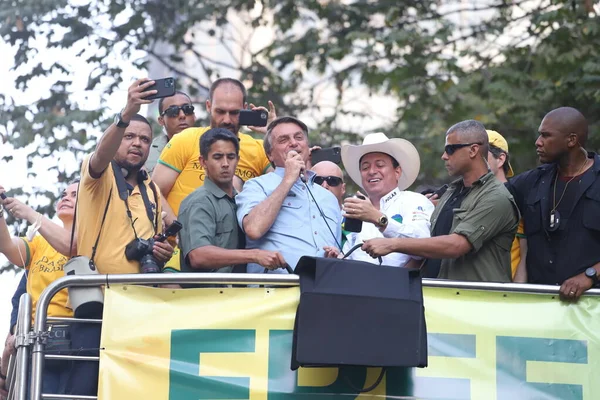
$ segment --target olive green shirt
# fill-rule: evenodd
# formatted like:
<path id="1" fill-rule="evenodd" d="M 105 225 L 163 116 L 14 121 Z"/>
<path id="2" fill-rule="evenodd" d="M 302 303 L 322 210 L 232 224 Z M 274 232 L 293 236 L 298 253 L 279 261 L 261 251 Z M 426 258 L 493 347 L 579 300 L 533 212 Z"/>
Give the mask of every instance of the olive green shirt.
<path id="1" fill-rule="evenodd" d="M 235 199 L 228 195 L 206 176 L 204 185 L 195 190 L 182 201 L 178 216 L 178 220 L 182 223 L 183 227 L 180 233 L 180 243 L 182 258 L 181 268 L 182 272 L 198 271 L 191 268 L 188 261 L 188 255 L 192 250 L 209 245 L 227 249 L 236 249 L 241 248 L 239 227 L 237 223 Z M 233 271 L 233 265 L 217 269 L 221 273 Z M 234 189 L 234 198 L 237 194 Z"/>
<path id="2" fill-rule="evenodd" d="M 465 237 L 472 246 L 472 250 L 457 259 L 446 259 L 442 260 L 440 272 L 437 278 L 466 281 L 499 282 L 511 282 L 511 259 L 510 250 L 518 226 L 519 212 L 512 196 L 501 182 L 496 179 L 493 173 L 489 172 L 478 180 L 469 188 L 464 188 L 462 179 L 453 182 L 436 207 L 431 218 L 431 231 L 433 232 L 440 212 L 446 203 L 456 191 L 469 190 L 460 207 L 455 209 L 450 234 L 459 234 Z"/>

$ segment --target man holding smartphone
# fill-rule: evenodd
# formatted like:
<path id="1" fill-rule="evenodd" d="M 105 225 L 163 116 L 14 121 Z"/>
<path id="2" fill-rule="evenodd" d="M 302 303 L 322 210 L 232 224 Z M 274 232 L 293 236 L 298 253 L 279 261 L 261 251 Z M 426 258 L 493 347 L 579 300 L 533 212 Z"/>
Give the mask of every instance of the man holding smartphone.
<path id="1" fill-rule="evenodd" d="M 345 199 L 343 207 L 346 219 L 345 228 L 349 229 L 349 219 L 362 221 L 361 231 L 349 233 L 343 251 L 347 252 L 353 247 L 369 239 L 405 237 L 418 238 L 429 237 L 430 224 L 429 220 L 434 208 L 430 201 L 423 195 L 406 190 L 417 178 L 420 168 L 420 157 L 415 147 L 407 140 L 398 138 L 388 139 L 384 133 L 374 133 L 366 136 L 362 145 L 356 146 L 347 145 L 342 147 L 342 161 L 348 174 L 366 193 L 368 198 L 353 197 Z M 384 265 L 402 267 L 419 258 L 400 253 L 386 255 L 383 260 Z M 350 255 L 351 259 L 370 262 L 377 262 L 362 250 L 358 249 Z M 336 257 L 339 253 L 330 247 L 327 251 L 327 256 Z"/>
<path id="2" fill-rule="evenodd" d="M 164 222 L 169 225 L 178 215 L 181 202 L 196 189 L 204 184 L 205 178 L 205 171 L 199 163 L 199 142 L 202 135 L 211 128 L 223 128 L 227 129 L 237 136 L 240 142 L 240 159 L 234 175 L 238 177 L 236 189 L 241 190 L 241 183 L 270 171 L 271 166 L 264 151 L 262 140 L 255 139 L 250 135 L 239 132 L 240 125 L 239 120 L 240 110 L 247 108 L 247 95 L 246 88 L 239 80 L 231 78 L 222 78 L 213 82 L 209 91 L 209 97 L 206 101 L 206 109 L 210 117 L 210 127 L 189 128 L 176 135 L 165 147 L 154 170 L 152 177 L 164 197 L 163 208 L 167 214 Z M 271 102 L 269 119 L 275 117 L 275 110 Z"/>

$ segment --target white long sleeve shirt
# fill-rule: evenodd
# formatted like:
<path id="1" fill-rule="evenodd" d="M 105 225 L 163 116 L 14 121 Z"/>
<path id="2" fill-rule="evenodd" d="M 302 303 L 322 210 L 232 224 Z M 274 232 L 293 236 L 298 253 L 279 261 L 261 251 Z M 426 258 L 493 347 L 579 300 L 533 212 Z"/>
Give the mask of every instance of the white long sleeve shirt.
<path id="1" fill-rule="evenodd" d="M 382 232 L 372 223 L 363 222 L 362 231 L 358 233 L 351 232 L 347 236 L 347 241 L 342 248 L 345 254 L 355 245 L 374 238 L 397 238 L 401 237 L 414 238 L 430 238 L 430 219 L 434 206 L 429 199 L 418 193 L 407 191 L 401 191 L 397 188 L 380 199 L 380 211 L 388 217 L 388 223 L 386 229 Z M 401 253 L 391 253 L 383 257 L 383 265 L 403 267 L 411 258 L 420 259 L 419 257 L 411 256 Z M 359 248 L 350 255 L 348 259 L 364 261 L 376 264 L 380 263 Z"/>

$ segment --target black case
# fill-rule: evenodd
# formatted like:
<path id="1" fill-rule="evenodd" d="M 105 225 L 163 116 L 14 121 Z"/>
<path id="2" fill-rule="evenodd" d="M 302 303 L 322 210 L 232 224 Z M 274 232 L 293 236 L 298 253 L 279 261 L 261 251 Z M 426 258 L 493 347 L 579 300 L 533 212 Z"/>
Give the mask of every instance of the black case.
<path id="1" fill-rule="evenodd" d="M 375 265 L 366 262 L 328 258 L 317 258 L 304 256 L 299 261 L 294 272 L 300 276 L 301 295 L 295 321 L 291 365 L 292 370 L 302 367 L 330 367 L 353 366 L 382 367 L 427 367 L 427 337 L 423 303 L 422 286 L 419 270 Z"/>

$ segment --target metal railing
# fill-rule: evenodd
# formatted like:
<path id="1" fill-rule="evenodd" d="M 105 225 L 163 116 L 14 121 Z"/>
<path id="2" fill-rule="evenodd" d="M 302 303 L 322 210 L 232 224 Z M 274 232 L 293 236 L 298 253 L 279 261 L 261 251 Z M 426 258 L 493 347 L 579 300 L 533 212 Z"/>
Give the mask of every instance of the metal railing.
<path id="1" fill-rule="evenodd" d="M 44 336 L 48 321 L 76 323 L 81 322 L 101 322 L 101 320 L 64 318 L 47 318 L 47 311 L 51 298 L 64 288 L 75 286 L 82 287 L 117 284 L 153 285 L 168 284 L 232 284 L 255 285 L 288 286 L 299 286 L 299 276 L 286 274 L 232 274 L 212 273 L 208 274 L 188 273 L 176 274 L 123 274 L 101 275 L 66 276 L 51 283 L 41 295 L 38 301 L 33 332 L 28 336 L 33 346 L 32 353 L 32 365 L 30 395 L 32 400 L 49 399 L 62 399 L 95 400 L 96 396 L 63 395 L 42 393 L 42 382 L 44 359 L 98 361 L 99 357 L 50 355 L 44 355 Z M 430 279 L 423 279 L 423 287 L 451 288 L 459 290 L 477 290 L 528 293 L 554 295 L 559 295 L 559 286 L 507 283 L 465 282 Z M 16 366 L 20 380 L 20 388 L 24 387 L 27 377 L 27 358 L 26 347 L 18 359 L 23 361 Z M 600 296 L 600 289 L 593 289 L 586 292 L 585 296 Z M 25 310 L 22 314 L 20 309 L 19 320 L 26 327 L 30 327 L 25 320 Z M 16 400 L 25 400 L 25 397 L 16 397 Z M 31 310 L 30 299 L 28 309 Z M 20 394 L 24 394 L 21 388 Z"/>
<path id="2" fill-rule="evenodd" d="M 19 300 L 19 306 L 18 317 L 15 332 L 15 341 L 16 355 L 10 357 L 6 382 L 8 390 L 8 400 L 26 400 L 29 355 L 28 351 L 29 343 L 29 334 L 31 327 L 32 302 L 30 294 L 24 293 Z"/>

